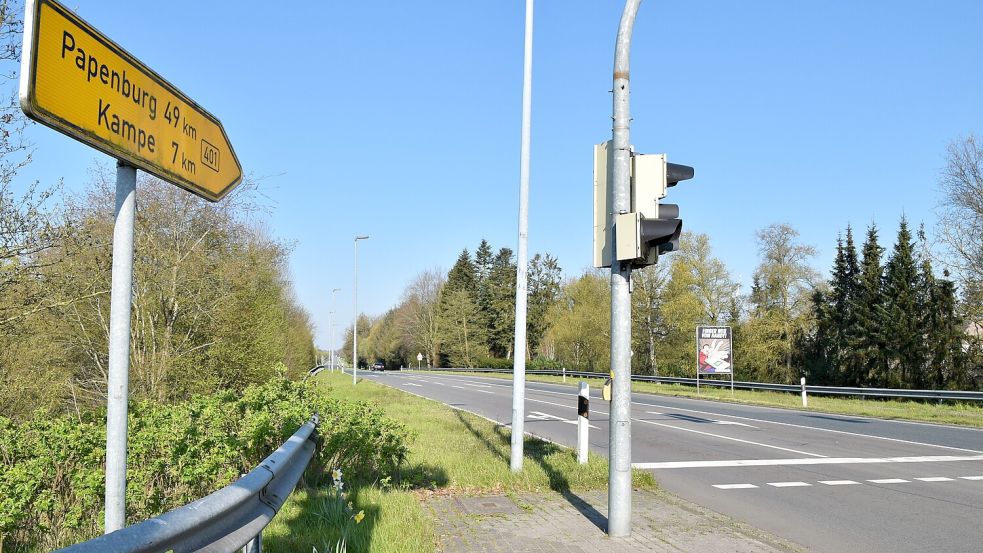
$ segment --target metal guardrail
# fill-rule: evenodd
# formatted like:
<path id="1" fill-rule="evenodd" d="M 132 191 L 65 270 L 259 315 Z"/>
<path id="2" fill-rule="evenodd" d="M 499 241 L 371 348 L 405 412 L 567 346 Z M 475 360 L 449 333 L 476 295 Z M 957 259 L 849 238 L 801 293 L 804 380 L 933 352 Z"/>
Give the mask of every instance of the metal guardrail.
<path id="1" fill-rule="evenodd" d="M 319 364 L 312 368 L 308 370 L 308 371 L 303 378 L 302 381 L 306 381 L 309 378 L 315 376 L 328 367 L 325 365 Z"/>
<path id="2" fill-rule="evenodd" d="M 812 394 L 899 399 L 918 399 L 983 401 L 983 391 L 930 390 L 821 386 L 805 385 L 806 393 Z M 738 389 L 800 393 L 803 389 L 802 385 L 733 381 L 733 388 Z M 632 381 L 664 383 L 696 386 L 697 378 L 668 377 L 643 375 L 632 375 Z M 535 374 L 557 376 L 565 375 L 574 377 L 607 379 L 608 373 L 577 371 L 551 370 L 527 370 L 526 374 Z M 511 373 L 511 369 L 460 368 L 438 369 L 429 368 L 422 370 L 437 371 L 449 371 Z M 731 387 L 731 380 L 715 380 L 699 378 L 700 386 Z"/>
<path id="3" fill-rule="evenodd" d="M 315 449 L 314 436 L 320 418 L 315 414 L 282 445 L 255 468 L 235 482 L 205 497 L 156 517 L 91 540 L 62 549 L 57 553 L 159 553 L 172 552 L 227 553 L 241 548 L 244 552 L 257 553 L 261 552 L 261 534 L 293 490 L 312 458 Z"/>

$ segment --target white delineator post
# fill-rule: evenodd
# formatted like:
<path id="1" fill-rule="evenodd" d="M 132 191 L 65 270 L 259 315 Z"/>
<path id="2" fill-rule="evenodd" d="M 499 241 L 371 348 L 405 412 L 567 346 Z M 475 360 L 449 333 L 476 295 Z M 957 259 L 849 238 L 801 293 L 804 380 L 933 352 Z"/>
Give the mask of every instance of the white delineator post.
<path id="1" fill-rule="evenodd" d="M 527 279 L 528 207 L 530 164 L 531 102 L 533 11 L 534 0 L 526 0 L 524 50 L 524 67 L 520 156 L 520 185 L 519 204 L 515 316 L 513 389 L 510 468 L 512 472 L 522 471 L 524 428 L 524 396 L 526 351 Z"/>
<path id="2" fill-rule="evenodd" d="M 578 432 L 577 455 L 578 464 L 586 464 L 588 460 L 588 441 L 589 419 L 589 387 L 587 382 L 583 381 L 579 382 L 578 403 L 578 415 L 577 428 Z"/>
<path id="3" fill-rule="evenodd" d="M 801 386 L 801 390 L 802 404 L 804 408 L 808 406 L 807 394 L 806 389 L 806 378 L 803 376 L 800 381 Z"/>
<path id="4" fill-rule="evenodd" d="M 128 400 L 128 383 L 134 243 L 136 168 L 120 161 L 117 166 L 116 201 L 116 214 L 113 238 L 113 245 L 108 373 L 105 521 L 105 534 L 125 527 L 125 508 Z"/>

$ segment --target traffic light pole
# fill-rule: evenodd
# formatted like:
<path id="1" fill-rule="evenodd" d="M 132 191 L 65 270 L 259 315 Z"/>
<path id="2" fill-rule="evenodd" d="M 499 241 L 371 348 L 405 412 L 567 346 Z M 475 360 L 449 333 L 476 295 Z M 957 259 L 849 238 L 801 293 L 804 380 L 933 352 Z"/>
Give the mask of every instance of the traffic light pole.
<path id="1" fill-rule="evenodd" d="M 612 397 L 609 421 L 609 479 L 608 502 L 608 534 L 612 537 L 628 537 L 631 532 L 631 430 L 630 408 L 631 342 L 631 306 L 630 291 L 631 263 L 614 259 L 611 266 L 611 353 Z M 616 44 L 613 80 L 613 162 L 612 210 L 616 214 L 628 213 L 631 209 L 630 201 L 629 72 L 629 56 L 633 26 L 641 0 L 627 0 L 620 23 Z"/>

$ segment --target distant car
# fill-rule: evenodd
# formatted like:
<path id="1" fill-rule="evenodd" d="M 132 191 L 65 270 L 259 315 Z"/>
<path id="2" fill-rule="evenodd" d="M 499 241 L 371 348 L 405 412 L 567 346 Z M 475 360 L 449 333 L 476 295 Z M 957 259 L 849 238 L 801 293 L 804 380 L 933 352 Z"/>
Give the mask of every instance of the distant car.
<path id="1" fill-rule="evenodd" d="M 371 370 L 376 371 L 384 371 L 385 367 L 383 363 L 381 362 L 377 362 L 372 365 Z"/>

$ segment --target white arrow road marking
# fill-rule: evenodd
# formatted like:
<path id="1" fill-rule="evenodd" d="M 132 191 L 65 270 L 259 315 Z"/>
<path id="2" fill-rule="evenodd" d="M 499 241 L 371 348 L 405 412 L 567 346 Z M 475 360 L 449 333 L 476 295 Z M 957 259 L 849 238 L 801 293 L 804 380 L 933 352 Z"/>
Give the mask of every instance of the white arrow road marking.
<path id="1" fill-rule="evenodd" d="M 776 425 L 854 436 L 865 438 L 876 439 L 908 444 L 925 446 L 976 453 L 983 453 L 983 451 L 936 444 L 932 444 L 920 442 L 854 432 L 775 421 L 720 413 L 716 413 L 700 410 L 637 402 L 632 401 L 633 404 L 637 404 L 702 414 Z M 912 424 L 922 424 L 910 421 L 897 421 Z"/>
<path id="2" fill-rule="evenodd" d="M 733 425 L 746 427 L 754 429 L 757 429 L 758 427 L 738 422 L 732 421 L 725 421 L 715 420 L 711 422 L 714 424 L 727 425 Z"/>
<path id="3" fill-rule="evenodd" d="M 541 420 L 545 420 L 563 422 L 568 424 L 577 425 L 577 421 L 565 419 L 557 416 L 541 412 L 535 411 L 530 411 L 529 417 L 534 419 Z M 591 428 L 598 429 L 598 427 L 589 424 L 588 426 Z"/>
<path id="4" fill-rule="evenodd" d="M 807 455 L 821 458 L 825 458 L 826 456 L 818 454 L 756 442 L 736 438 L 682 427 L 665 424 L 643 419 L 631 419 L 641 423 L 679 430 L 736 442 L 795 453 L 802 455 Z M 638 467 L 641 468 L 650 468 L 648 467 Z"/>

